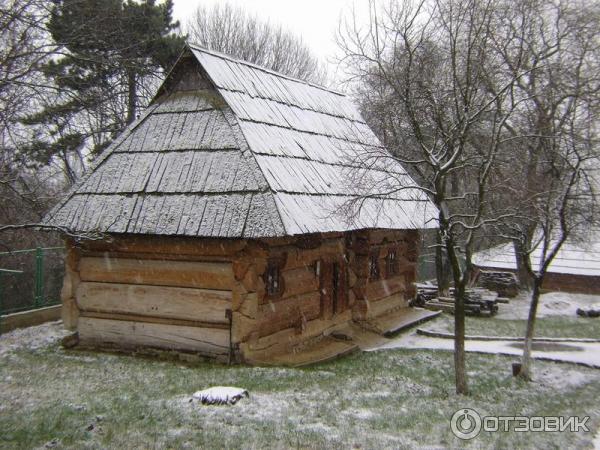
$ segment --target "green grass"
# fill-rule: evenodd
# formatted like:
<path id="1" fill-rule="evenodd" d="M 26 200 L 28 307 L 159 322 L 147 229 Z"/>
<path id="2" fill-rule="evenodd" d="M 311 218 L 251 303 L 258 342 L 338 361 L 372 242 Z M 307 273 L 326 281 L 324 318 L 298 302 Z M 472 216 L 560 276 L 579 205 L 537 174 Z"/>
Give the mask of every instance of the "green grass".
<path id="1" fill-rule="evenodd" d="M 536 321 L 535 335 L 541 337 L 593 338 L 600 339 L 600 320 L 590 318 L 555 316 L 539 318 Z M 467 317 L 465 326 L 467 335 L 498 336 L 504 336 L 519 337 L 524 336 L 526 324 L 526 320 L 508 320 L 498 319 L 498 320 L 480 317 Z M 436 322 L 435 330 L 453 333 L 453 320 L 450 316 L 446 315 Z M 424 324 L 420 327 L 427 329 L 430 328 L 429 324 Z"/>
<path id="2" fill-rule="evenodd" d="M 528 385 L 510 376 L 510 357 L 469 354 L 467 363 L 472 394 L 467 398 L 454 395 L 451 352 L 395 350 L 355 354 L 333 362 L 302 369 L 231 367 L 207 363 L 187 364 L 174 360 L 161 360 L 122 355 L 66 350 L 54 345 L 40 350 L 16 350 L 0 358 L 0 448 L 36 448 L 56 439 L 60 448 L 175 448 L 412 448 L 416 447 L 483 448 L 590 448 L 594 432 L 600 425 L 600 371 L 571 365 L 535 362 L 537 381 Z M 589 415 L 592 433 L 526 433 L 506 432 L 481 435 L 467 443 L 453 437 L 448 421 L 456 409 L 470 406 L 484 414 L 513 415 Z M 248 388 L 251 397 L 231 407 L 209 407 L 187 402 L 193 392 L 214 385 L 232 385 Z"/>

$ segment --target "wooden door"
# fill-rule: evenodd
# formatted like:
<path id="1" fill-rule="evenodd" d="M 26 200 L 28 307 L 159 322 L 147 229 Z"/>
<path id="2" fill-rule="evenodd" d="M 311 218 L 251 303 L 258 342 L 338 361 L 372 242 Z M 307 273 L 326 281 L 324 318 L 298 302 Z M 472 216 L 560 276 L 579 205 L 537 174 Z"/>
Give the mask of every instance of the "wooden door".
<path id="1" fill-rule="evenodd" d="M 341 313 L 347 309 L 348 299 L 348 290 L 347 283 L 348 277 L 347 272 L 348 268 L 344 260 L 342 258 L 334 260 L 321 260 L 320 267 L 321 314 L 323 318 L 329 319 L 336 315 Z"/>

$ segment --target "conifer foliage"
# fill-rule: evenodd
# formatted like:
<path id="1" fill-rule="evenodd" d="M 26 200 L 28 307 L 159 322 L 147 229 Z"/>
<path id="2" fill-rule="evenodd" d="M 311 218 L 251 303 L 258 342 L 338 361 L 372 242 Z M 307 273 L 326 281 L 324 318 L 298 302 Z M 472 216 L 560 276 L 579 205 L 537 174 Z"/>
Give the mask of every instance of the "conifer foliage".
<path id="1" fill-rule="evenodd" d="M 36 139 L 25 149 L 30 159 L 44 165 L 57 156 L 65 162 L 67 167 L 73 167 L 72 159 L 82 158 L 82 149 L 90 149 L 94 155 L 106 147 L 119 132 L 136 118 L 139 109 L 147 103 L 153 90 L 164 72 L 174 61 L 184 45 L 183 38 L 176 34 L 179 24 L 172 19 L 172 0 L 158 3 L 154 0 L 58 0 L 53 4 L 47 28 L 59 51 L 42 67 L 43 75 L 57 87 L 53 95 L 39 101 L 39 109 L 25 118 L 24 123 L 36 126 Z M 75 169 L 67 170 L 67 175 L 73 182 L 76 178 Z"/>

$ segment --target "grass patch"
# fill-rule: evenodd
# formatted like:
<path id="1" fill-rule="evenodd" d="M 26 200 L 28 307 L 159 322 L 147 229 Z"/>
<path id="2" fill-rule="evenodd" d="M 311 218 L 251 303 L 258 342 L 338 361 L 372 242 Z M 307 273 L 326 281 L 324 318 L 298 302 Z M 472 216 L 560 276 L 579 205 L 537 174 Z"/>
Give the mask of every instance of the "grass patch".
<path id="1" fill-rule="evenodd" d="M 600 320 L 592 318 L 587 318 L 556 316 L 537 318 L 536 323 L 535 335 L 539 337 L 570 338 L 600 338 Z M 508 320 L 479 317 L 466 317 L 466 335 L 524 337 L 526 326 L 526 320 Z M 453 318 L 445 313 L 443 316 L 435 321 L 435 330 L 453 333 Z M 422 328 L 428 329 L 430 324 L 423 324 Z"/>
<path id="2" fill-rule="evenodd" d="M 355 354 L 333 362 L 302 369 L 233 367 L 204 363 L 190 365 L 176 362 L 102 353 L 64 350 L 54 345 L 40 350 L 17 350 L 0 358 L 0 448 L 34 448 L 56 439 L 58 448 L 410 448 L 418 447 L 481 448 L 589 448 L 594 433 L 509 433 L 482 434 L 472 441 L 464 442 L 452 436 L 449 425 L 450 416 L 459 408 L 470 407 L 484 414 L 511 415 L 589 415 L 591 430 L 600 426 L 600 411 L 596 402 L 600 392 L 600 371 L 571 365 L 535 362 L 536 382 L 529 384 L 515 380 L 510 374 L 510 358 L 493 355 L 468 354 L 467 361 L 472 395 L 466 398 L 454 395 L 451 352 L 416 350 L 394 350 Z M 205 407 L 188 401 L 193 392 L 213 385 L 236 385 L 250 390 L 250 397 L 231 407 Z"/>

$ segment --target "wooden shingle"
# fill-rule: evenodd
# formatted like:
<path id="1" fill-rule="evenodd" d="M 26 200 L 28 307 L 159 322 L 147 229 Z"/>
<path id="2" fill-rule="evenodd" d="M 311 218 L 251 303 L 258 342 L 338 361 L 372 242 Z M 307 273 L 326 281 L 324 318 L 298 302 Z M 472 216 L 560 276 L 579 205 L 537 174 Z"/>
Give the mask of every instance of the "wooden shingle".
<path id="1" fill-rule="evenodd" d="M 102 232 L 236 238 L 256 238 L 368 228 L 433 228 L 436 210 L 421 191 L 410 187 L 415 185 L 401 165 L 387 153 L 349 99 L 340 93 L 213 52 L 190 45 L 150 106 L 138 121 L 128 127 L 94 164 L 91 170 L 46 217 L 46 223 L 67 228 L 75 232 Z M 366 196 L 359 209 L 352 212 L 351 203 Z"/>

